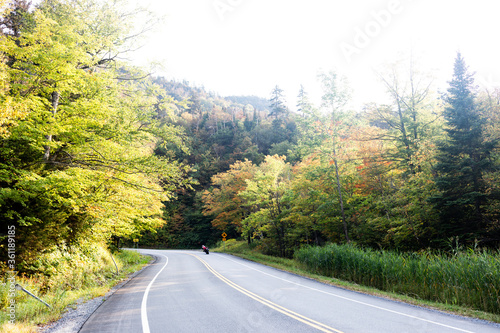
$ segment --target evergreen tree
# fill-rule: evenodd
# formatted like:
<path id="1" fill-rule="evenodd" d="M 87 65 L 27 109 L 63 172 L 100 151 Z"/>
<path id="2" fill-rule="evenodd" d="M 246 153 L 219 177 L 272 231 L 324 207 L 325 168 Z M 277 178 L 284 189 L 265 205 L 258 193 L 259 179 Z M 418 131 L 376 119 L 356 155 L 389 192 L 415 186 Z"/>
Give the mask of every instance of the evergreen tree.
<path id="1" fill-rule="evenodd" d="M 297 109 L 298 113 L 304 117 L 305 117 L 305 115 L 310 113 L 312 108 L 312 105 L 309 99 L 308 93 L 307 93 L 304 88 L 302 84 L 299 91 L 297 105 Z"/>
<path id="2" fill-rule="evenodd" d="M 273 117 L 275 117 L 275 119 L 281 118 L 283 116 L 287 116 L 289 111 L 288 110 L 284 101 L 283 90 L 281 89 L 276 85 L 271 94 L 270 103 L 271 111 L 269 115 Z"/>
<path id="3" fill-rule="evenodd" d="M 438 164 L 434 167 L 437 173 L 436 184 L 441 194 L 432 199 L 441 216 L 441 220 L 438 229 L 441 233 L 441 237 L 457 236 L 472 239 L 480 237 L 485 227 L 485 222 L 484 208 L 488 200 L 486 184 L 483 175 L 492 168 L 490 156 L 493 149 L 493 144 L 485 142 L 482 130 L 484 122 L 480 115 L 480 111 L 475 101 L 474 83 L 473 76 L 469 71 L 462 56 L 458 52 L 454 67 L 454 73 L 445 100 L 448 104 L 444 110 L 444 116 L 446 121 L 448 140 L 438 145 L 439 152 L 437 156 Z"/>

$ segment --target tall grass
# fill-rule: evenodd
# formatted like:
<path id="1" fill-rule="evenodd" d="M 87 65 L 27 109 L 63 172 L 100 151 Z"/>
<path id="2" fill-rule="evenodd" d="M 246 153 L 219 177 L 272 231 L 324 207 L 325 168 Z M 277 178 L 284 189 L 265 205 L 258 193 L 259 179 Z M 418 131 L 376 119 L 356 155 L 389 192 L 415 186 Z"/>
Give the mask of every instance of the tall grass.
<path id="1" fill-rule="evenodd" d="M 386 291 L 404 294 L 417 298 L 455 305 L 465 306 L 475 309 L 500 315 L 500 253 L 470 250 L 456 253 L 452 255 L 423 253 L 419 254 L 400 254 L 392 252 L 361 249 L 352 245 L 337 245 L 333 244 L 323 247 L 305 247 L 295 252 L 295 259 L 309 271 L 316 274 L 320 274 L 369 286 Z"/>
<path id="2" fill-rule="evenodd" d="M 6 278 L 11 274 L 2 274 L 0 280 L 0 332 L 36 332 L 36 325 L 50 322 L 58 319 L 67 307 L 73 307 L 77 304 L 91 298 L 103 295 L 115 284 L 122 279 L 129 273 L 138 269 L 148 262 L 149 258 L 145 258 L 135 251 L 122 251 L 115 255 L 120 274 L 116 275 L 116 269 L 109 252 L 102 246 L 95 244 L 80 244 L 80 246 L 71 248 L 61 247 L 40 255 L 38 261 L 30 268 L 35 273 L 29 276 L 16 276 L 16 282 L 53 307 L 49 308 L 20 290 L 15 291 L 15 325 L 10 325 L 6 310 L 10 300 L 9 295 L 9 284 Z"/>

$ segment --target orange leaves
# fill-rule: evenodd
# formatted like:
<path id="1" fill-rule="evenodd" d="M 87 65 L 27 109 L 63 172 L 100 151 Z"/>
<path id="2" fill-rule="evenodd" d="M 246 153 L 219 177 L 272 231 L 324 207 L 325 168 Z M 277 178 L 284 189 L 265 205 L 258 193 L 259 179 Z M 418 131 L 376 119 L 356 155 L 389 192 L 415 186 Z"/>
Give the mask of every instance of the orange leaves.
<path id="1" fill-rule="evenodd" d="M 245 213 L 244 209 L 241 205 L 241 200 L 237 195 L 246 188 L 246 180 L 253 178 L 256 168 L 251 161 L 246 160 L 244 161 L 238 161 L 232 164 L 227 172 L 220 173 L 212 177 L 212 184 L 214 187 L 204 192 L 202 198 L 205 208 L 202 214 L 215 216 L 212 225 L 220 230 L 225 230 L 228 225 L 232 224 L 238 227 Z"/>

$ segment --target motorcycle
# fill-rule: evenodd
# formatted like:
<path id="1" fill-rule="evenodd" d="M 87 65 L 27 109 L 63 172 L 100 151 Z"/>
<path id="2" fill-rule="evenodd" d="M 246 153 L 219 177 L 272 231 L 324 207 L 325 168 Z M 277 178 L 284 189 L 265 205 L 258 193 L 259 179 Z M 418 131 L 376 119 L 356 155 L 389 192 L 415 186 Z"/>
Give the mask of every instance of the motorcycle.
<path id="1" fill-rule="evenodd" d="M 207 247 L 203 245 L 202 248 L 203 251 L 208 255 L 209 254 L 209 250 L 208 247 Z"/>

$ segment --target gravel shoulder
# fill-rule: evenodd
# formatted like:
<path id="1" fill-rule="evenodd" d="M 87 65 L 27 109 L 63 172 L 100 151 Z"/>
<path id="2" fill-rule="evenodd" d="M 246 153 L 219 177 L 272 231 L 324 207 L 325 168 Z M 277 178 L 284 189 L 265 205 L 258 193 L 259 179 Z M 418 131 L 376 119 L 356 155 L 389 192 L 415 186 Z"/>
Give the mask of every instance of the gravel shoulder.
<path id="1" fill-rule="evenodd" d="M 61 318 L 57 321 L 39 327 L 37 332 L 44 333 L 74 333 L 79 332 L 81 328 L 92 314 L 96 311 L 103 302 L 110 297 L 118 290 L 129 282 L 133 278 L 140 274 L 145 269 L 151 265 L 156 261 L 155 256 L 151 261 L 140 270 L 130 274 L 127 278 L 112 288 L 103 296 L 86 301 L 78 301 L 75 309 L 70 307 L 66 309 Z"/>

